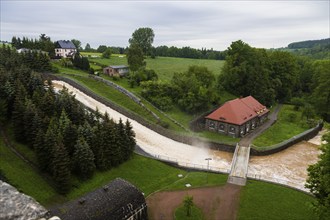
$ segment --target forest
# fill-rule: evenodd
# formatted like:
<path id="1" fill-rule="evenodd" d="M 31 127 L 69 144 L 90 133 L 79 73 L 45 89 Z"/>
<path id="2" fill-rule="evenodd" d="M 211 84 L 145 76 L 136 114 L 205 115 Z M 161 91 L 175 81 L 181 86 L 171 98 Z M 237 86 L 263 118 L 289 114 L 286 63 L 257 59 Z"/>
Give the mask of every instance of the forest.
<path id="1" fill-rule="evenodd" d="M 53 88 L 50 81 L 37 71 L 42 72 L 50 67 L 50 61 L 48 57 L 39 62 L 41 54 L 35 53 L 20 54 L 9 47 L 5 46 L 0 49 L 0 125 L 12 125 L 14 136 L 17 141 L 26 144 L 33 149 L 38 160 L 38 166 L 41 171 L 50 175 L 56 184 L 58 192 L 64 194 L 69 192 L 72 186 L 70 181 L 73 175 L 84 180 L 92 177 L 95 170 L 108 170 L 131 158 L 135 145 L 135 134 L 129 121 L 114 122 L 107 113 L 104 117 L 97 111 L 88 110 L 80 103 L 65 89 L 57 91 Z"/>

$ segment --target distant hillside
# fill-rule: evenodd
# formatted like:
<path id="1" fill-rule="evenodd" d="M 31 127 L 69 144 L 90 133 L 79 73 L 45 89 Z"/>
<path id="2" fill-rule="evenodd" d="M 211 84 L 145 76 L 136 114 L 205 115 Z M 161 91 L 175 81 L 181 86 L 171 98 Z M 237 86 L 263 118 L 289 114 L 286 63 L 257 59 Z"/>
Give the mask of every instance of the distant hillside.
<path id="1" fill-rule="evenodd" d="M 329 48 L 330 42 L 330 38 L 326 38 L 328 39 L 314 40 L 310 40 L 298 42 L 294 42 L 289 44 L 288 47 L 290 49 L 295 49 L 308 48 L 312 48 L 318 45 L 322 47 L 323 46 L 328 46 Z"/>
<path id="2" fill-rule="evenodd" d="M 330 38 L 326 38 L 328 39 L 314 40 L 310 40 L 298 42 L 294 42 L 289 44 L 288 47 L 284 48 L 279 48 L 275 50 L 288 51 L 299 56 L 306 56 L 310 58 L 319 60 L 330 59 Z"/>

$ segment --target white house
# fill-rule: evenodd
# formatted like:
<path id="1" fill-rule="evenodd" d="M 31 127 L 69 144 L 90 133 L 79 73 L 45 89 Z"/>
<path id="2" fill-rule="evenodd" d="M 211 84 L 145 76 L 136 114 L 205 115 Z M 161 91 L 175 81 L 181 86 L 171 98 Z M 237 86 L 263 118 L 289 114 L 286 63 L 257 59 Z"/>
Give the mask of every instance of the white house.
<path id="1" fill-rule="evenodd" d="M 60 40 L 55 43 L 55 56 L 57 57 L 61 57 L 65 58 L 69 57 L 73 57 L 77 50 L 75 46 L 71 41 L 67 40 Z"/>

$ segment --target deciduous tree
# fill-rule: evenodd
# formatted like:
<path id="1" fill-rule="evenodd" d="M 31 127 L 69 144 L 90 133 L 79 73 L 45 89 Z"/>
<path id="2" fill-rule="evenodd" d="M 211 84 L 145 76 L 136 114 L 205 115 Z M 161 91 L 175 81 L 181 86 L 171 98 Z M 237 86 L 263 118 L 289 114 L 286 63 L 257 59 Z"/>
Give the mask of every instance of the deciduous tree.
<path id="1" fill-rule="evenodd" d="M 324 134 L 323 138 L 327 143 L 322 145 L 321 148 L 322 152 L 320 156 L 320 160 L 316 164 L 309 166 L 308 171 L 308 176 L 309 176 L 307 180 L 306 187 L 309 188 L 316 198 L 317 202 L 314 205 L 314 209 L 317 213 L 320 219 L 330 219 L 330 135 L 329 133 L 325 135 Z"/>
<path id="2" fill-rule="evenodd" d="M 136 44 L 137 45 L 142 49 L 144 55 L 149 55 L 155 35 L 152 29 L 148 27 L 144 27 L 138 29 L 133 32 L 132 36 L 129 40 L 130 45 Z"/>

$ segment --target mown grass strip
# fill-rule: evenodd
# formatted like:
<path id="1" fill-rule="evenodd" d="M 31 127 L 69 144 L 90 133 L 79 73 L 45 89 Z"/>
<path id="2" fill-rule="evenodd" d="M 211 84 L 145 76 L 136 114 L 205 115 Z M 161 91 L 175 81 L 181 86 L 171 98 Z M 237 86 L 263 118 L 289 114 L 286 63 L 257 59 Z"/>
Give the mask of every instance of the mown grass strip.
<path id="1" fill-rule="evenodd" d="M 271 220 L 281 220 L 285 219 L 300 220 L 304 220 L 317 219 L 317 216 L 313 212 L 311 208 L 311 203 L 316 200 L 313 197 L 301 192 L 292 189 L 277 185 L 268 183 L 249 180 L 246 186 L 242 188 L 240 199 L 240 205 L 238 213 L 238 218 L 243 220 L 247 219 L 262 220 L 266 219 Z"/>

